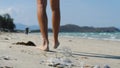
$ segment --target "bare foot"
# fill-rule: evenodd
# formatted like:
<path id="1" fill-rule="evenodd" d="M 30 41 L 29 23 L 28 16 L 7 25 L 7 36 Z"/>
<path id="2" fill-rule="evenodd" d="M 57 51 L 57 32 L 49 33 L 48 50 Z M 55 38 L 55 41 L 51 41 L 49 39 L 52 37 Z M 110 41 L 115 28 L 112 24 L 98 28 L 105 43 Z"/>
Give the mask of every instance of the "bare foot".
<path id="1" fill-rule="evenodd" d="M 45 51 L 49 51 L 49 47 L 47 46 L 40 46 L 39 49 Z"/>
<path id="2" fill-rule="evenodd" d="M 48 42 L 44 42 L 43 45 L 39 46 L 41 47 L 36 47 L 39 49 L 45 51 L 49 51 L 49 43 Z"/>
<path id="3" fill-rule="evenodd" d="M 53 45 L 54 50 L 55 49 L 57 49 L 60 44 L 59 42 L 55 43 Z"/>

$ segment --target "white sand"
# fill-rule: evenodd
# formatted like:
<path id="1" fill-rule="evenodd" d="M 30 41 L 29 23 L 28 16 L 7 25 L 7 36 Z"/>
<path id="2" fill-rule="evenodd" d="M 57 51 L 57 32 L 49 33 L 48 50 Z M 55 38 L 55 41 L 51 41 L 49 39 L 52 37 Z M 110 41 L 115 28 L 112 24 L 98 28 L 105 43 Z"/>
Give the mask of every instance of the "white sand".
<path id="1" fill-rule="evenodd" d="M 71 59 L 72 62 L 78 66 L 73 66 L 73 68 L 80 68 L 79 65 L 83 63 L 84 63 L 84 66 L 92 66 L 99 65 L 103 68 L 104 65 L 108 65 L 112 68 L 120 68 L 120 42 L 118 41 L 111 41 L 87 39 L 73 38 L 59 37 L 60 43 L 60 45 L 58 49 L 56 50 L 52 48 L 52 37 L 49 37 L 50 43 L 50 50 L 54 52 L 45 52 L 38 49 L 36 49 L 36 47 L 29 46 L 17 45 L 12 44 L 12 43 L 21 42 L 25 42 L 32 41 L 38 46 L 42 45 L 41 44 L 41 36 L 39 35 L 32 35 L 34 34 L 27 35 L 19 33 L 4 33 L 0 34 L 0 66 L 7 66 L 15 68 L 51 68 L 44 62 L 41 63 L 42 60 L 46 60 L 53 57 L 53 58 L 57 56 L 58 57 L 65 57 Z M 63 49 L 67 49 L 69 51 L 67 52 L 72 51 L 70 54 L 66 52 L 63 52 L 68 54 L 62 54 L 61 51 L 65 50 Z M 69 57 L 68 57 L 64 55 L 69 55 Z M 7 56 L 8 60 L 5 59 Z M 90 67 L 84 67 L 87 68 L 92 68 Z"/>

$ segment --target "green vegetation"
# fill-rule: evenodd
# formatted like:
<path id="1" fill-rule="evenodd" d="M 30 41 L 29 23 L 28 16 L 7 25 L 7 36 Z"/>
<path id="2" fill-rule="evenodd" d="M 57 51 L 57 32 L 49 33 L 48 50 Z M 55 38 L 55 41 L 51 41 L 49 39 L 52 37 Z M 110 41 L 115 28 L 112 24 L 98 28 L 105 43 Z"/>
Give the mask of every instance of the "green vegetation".
<path id="1" fill-rule="evenodd" d="M 120 29 L 119 29 L 115 27 L 96 27 L 84 26 L 80 26 L 72 24 L 68 24 L 60 26 L 60 32 L 120 32 Z M 34 32 L 40 32 L 40 30 L 38 29 L 34 30 L 31 30 L 32 34 Z M 52 29 L 50 28 L 49 27 L 48 32 L 52 32 Z"/>
<path id="2" fill-rule="evenodd" d="M 7 12 L 6 14 L 0 15 L 0 31 L 3 31 L 10 32 L 8 31 L 13 32 L 16 26 L 15 25 L 13 21 L 13 17 L 12 19 L 11 17 Z"/>
<path id="3" fill-rule="evenodd" d="M 77 25 L 72 24 L 68 24 L 60 27 L 60 32 L 120 32 L 120 30 L 118 28 L 114 27 L 91 27 L 87 26 L 81 27 Z"/>

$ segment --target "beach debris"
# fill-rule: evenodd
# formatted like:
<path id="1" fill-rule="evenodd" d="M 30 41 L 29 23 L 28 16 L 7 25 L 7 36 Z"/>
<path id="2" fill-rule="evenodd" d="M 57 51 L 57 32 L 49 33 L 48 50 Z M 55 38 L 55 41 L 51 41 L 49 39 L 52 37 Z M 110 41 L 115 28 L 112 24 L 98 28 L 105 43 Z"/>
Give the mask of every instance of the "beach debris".
<path id="1" fill-rule="evenodd" d="M 71 60 L 67 58 L 50 58 L 45 61 L 42 60 L 40 64 L 43 63 L 47 64 L 47 65 L 52 67 L 63 68 L 67 67 L 72 68 L 70 67 L 74 66 Z"/>
<path id="2" fill-rule="evenodd" d="M 104 68 L 110 68 L 110 66 L 109 65 L 105 65 Z"/>
<path id="3" fill-rule="evenodd" d="M 28 43 L 24 42 L 20 42 L 14 43 L 12 44 L 20 45 L 31 46 L 37 46 L 31 41 L 26 42 Z"/>
<path id="4" fill-rule="evenodd" d="M 100 66 L 98 65 L 96 65 L 92 68 L 100 68 Z"/>
<path id="5" fill-rule="evenodd" d="M 6 66 L 0 66 L 0 68 L 12 68 L 14 67 Z"/>
<path id="6" fill-rule="evenodd" d="M 0 60 L 16 60 L 18 59 L 14 59 L 8 56 L 2 56 L 1 55 Z"/>
<path id="7" fill-rule="evenodd" d="M 100 65 L 94 65 L 96 66 L 90 65 L 87 64 L 87 66 L 84 61 L 80 61 L 80 64 L 76 64 L 75 62 L 77 61 L 73 62 L 75 60 L 71 61 L 72 60 L 66 57 L 62 58 L 64 57 L 58 57 L 60 58 L 56 57 L 58 58 L 49 58 L 45 60 L 42 59 L 40 62 L 40 64 L 44 64 L 53 68 L 55 67 L 56 68 L 71 68 L 76 66 L 80 68 L 101 68 Z M 105 66 L 102 67 L 104 68 L 110 68 L 110 66 L 109 65 L 105 65 Z"/>
<path id="8" fill-rule="evenodd" d="M 2 59 L 6 60 L 10 60 L 10 57 L 6 56 Z"/>
<path id="9" fill-rule="evenodd" d="M 62 65 L 57 65 L 57 68 L 64 68 L 66 66 Z"/>
<path id="10" fill-rule="evenodd" d="M 60 65 L 60 59 L 58 58 L 51 58 L 46 61 L 48 66 L 50 66 L 57 67 L 55 66 Z"/>

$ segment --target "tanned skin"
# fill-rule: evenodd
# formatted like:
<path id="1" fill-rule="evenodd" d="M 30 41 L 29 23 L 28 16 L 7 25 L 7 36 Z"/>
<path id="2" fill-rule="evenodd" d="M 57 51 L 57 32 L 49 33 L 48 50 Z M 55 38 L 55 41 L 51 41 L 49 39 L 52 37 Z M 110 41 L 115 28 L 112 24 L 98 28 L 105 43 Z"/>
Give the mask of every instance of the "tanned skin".
<path id="1" fill-rule="evenodd" d="M 48 32 L 48 20 L 46 11 L 47 1 L 48 0 L 37 0 L 37 10 L 38 20 L 40 28 L 41 34 L 42 34 L 43 42 L 40 48 L 40 49 L 45 51 L 49 51 L 49 47 Z M 60 23 L 60 1 L 58 0 L 50 0 L 50 4 L 52 12 L 52 20 L 53 34 L 53 40 L 54 38 L 53 43 L 53 48 L 55 48 L 56 49 L 59 45 L 58 35 L 59 31 Z"/>

